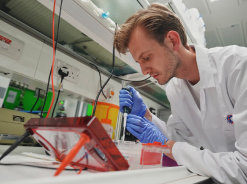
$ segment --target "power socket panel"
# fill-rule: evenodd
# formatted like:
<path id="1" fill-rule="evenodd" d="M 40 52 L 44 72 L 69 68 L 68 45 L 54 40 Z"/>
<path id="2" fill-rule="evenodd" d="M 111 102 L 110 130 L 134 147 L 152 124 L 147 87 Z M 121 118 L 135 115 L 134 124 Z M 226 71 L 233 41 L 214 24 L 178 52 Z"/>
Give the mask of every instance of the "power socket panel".
<path id="1" fill-rule="evenodd" d="M 63 61 L 58 59 L 56 59 L 54 71 L 54 75 L 60 77 L 60 74 L 59 76 L 58 72 L 61 67 L 65 67 L 68 68 L 69 74 L 69 76 L 65 77 L 64 80 L 66 80 L 76 84 L 78 83 L 80 74 L 80 70 L 79 69 L 75 67 L 70 65 Z"/>
<path id="2" fill-rule="evenodd" d="M 110 89 L 114 90 L 114 86 L 108 83 L 107 83 L 103 90 L 102 90 L 107 97 L 108 99 L 110 96 L 110 92 L 109 94 L 110 90 Z M 98 86 L 98 90 L 97 91 L 99 92 L 101 88 L 100 86 L 100 82 L 99 80 Z M 102 87 L 104 85 L 105 81 L 102 81 Z M 101 92 L 100 96 L 103 97 L 103 95 Z M 109 98 L 108 100 L 110 100 Z"/>

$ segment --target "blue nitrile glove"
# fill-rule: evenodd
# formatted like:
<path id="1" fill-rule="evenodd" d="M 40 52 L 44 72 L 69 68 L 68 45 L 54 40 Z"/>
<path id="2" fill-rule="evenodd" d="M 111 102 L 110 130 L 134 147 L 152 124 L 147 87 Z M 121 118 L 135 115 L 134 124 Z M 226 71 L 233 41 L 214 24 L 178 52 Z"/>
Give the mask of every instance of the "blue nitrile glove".
<path id="1" fill-rule="evenodd" d="M 129 86 L 126 87 L 129 87 L 132 94 L 132 97 L 129 92 L 125 90 L 120 90 L 119 100 L 120 104 L 120 111 L 123 112 L 123 107 L 125 106 L 130 107 L 132 106 L 130 115 L 131 114 L 136 115 L 142 117 L 145 115 L 147 107 L 143 101 L 141 97 L 141 96 L 138 91 L 137 91 L 133 88 Z"/>
<path id="2" fill-rule="evenodd" d="M 145 143 L 153 143 L 154 141 L 159 142 L 160 142 L 163 144 L 169 140 L 169 139 L 164 136 L 158 128 L 157 126 L 156 126 L 151 122 L 144 118 L 137 116 L 129 114 L 127 118 L 127 124 L 126 126 L 128 131 L 132 134 L 137 138 L 138 138 L 140 142 Z"/>

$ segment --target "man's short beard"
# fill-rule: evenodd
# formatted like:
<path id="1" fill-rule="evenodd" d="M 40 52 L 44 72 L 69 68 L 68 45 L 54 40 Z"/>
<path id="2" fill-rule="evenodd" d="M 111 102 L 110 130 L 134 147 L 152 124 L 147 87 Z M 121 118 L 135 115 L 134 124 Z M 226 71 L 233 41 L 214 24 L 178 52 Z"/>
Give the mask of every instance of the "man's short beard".
<path id="1" fill-rule="evenodd" d="M 173 69 L 172 74 L 164 84 L 160 84 L 162 85 L 166 85 L 172 78 L 176 76 L 176 73 L 180 67 L 181 67 L 182 63 L 181 59 L 177 56 L 165 45 L 163 45 L 167 52 L 169 52 L 169 53 L 172 57 L 172 58 L 175 63 L 175 65 L 171 68 Z"/>

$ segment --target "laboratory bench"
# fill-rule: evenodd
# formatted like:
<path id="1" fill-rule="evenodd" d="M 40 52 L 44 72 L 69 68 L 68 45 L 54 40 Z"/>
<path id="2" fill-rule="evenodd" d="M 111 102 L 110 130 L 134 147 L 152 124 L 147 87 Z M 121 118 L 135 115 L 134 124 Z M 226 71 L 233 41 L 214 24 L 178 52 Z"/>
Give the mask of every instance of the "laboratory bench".
<path id="1" fill-rule="evenodd" d="M 126 171 L 104 172 L 97 172 L 83 171 L 79 174 L 73 168 L 68 166 L 60 175 L 55 177 L 53 176 L 56 170 L 57 165 L 55 165 L 53 169 L 40 168 L 34 167 L 15 165 L 0 165 L 0 178 L 1 184 L 34 184 L 66 184 L 71 183 L 75 184 L 79 183 L 96 184 L 127 184 L 125 183 L 132 184 L 131 183 L 135 184 L 139 183 L 146 184 L 159 184 L 181 184 L 202 183 L 204 184 L 213 182 L 209 177 L 200 176 L 191 172 L 183 166 L 171 167 L 166 167 L 149 169 L 131 170 Z M 30 163 L 33 165 L 49 166 L 56 161 L 49 157 L 45 154 L 45 150 L 41 147 L 37 147 L 19 146 L 9 155 L 4 158 L 0 163 L 5 164 L 17 163 L 20 164 L 26 164 Z M 0 156 L 10 146 L 4 145 L 0 145 Z"/>

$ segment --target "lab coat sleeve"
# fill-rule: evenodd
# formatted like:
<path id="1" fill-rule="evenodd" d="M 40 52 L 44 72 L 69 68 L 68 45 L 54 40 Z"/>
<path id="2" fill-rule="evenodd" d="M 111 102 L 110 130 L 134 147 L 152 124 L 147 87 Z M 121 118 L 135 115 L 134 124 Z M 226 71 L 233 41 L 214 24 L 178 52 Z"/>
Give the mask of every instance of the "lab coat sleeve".
<path id="1" fill-rule="evenodd" d="M 174 157 L 178 164 L 186 166 L 190 170 L 195 173 L 211 177 L 221 183 L 247 183 L 247 70 L 246 72 L 247 64 L 247 58 L 244 58 L 233 68 L 227 80 L 228 93 L 231 100 L 234 105 L 234 109 L 232 119 L 234 123 L 236 140 L 235 145 L 237 151 L 231 152 L 225 152 L 213 153 L 208 150 L 200 150 L 197 148 L 186 143 L 180 142 L 176 142 L 173 147 L 172 152 Z"/>
<path id="2" fill-rule="evenodd" d="M 200 148 L 198 147 L 202 147 L 201 146 L 186 125 L 178 115 L 173 107 L 171 107 L 172 113 L 169 118 L 168 120 L 167 127 L 168 137 L 170 140 L 182 142 L 186 142 L 194 146 Z"/>
<path id="3" fill-rule="evenodd" d="M 153 114 L 152 115 L 152 123 L 157 126 L 163 135 L 167 138 L 168 138 L 167 130 L 167 126 L 165 122 L 161 120 Z"/>

